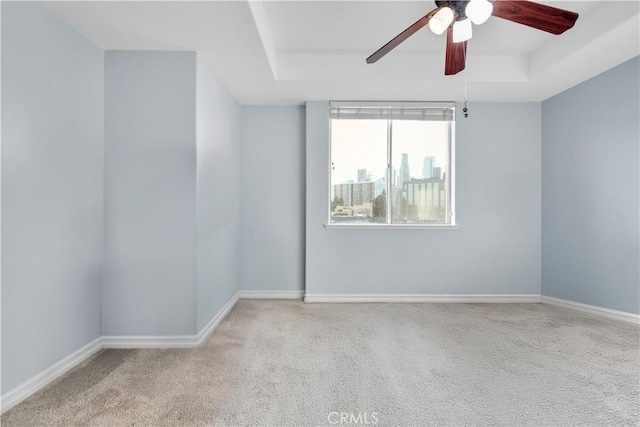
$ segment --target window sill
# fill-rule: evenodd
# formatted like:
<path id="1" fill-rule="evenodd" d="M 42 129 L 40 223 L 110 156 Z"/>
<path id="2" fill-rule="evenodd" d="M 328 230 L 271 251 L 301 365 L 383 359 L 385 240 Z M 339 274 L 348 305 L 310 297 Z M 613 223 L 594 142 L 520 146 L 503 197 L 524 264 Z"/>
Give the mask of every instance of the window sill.
<path id="1" fill-rule="evenodd" d="M 461 227 L 458 225 L 443 224 L 441 225 L 407 224 L 324 224 L 325 229 L 419 229 L 442 230 L 456 230 Z"/>

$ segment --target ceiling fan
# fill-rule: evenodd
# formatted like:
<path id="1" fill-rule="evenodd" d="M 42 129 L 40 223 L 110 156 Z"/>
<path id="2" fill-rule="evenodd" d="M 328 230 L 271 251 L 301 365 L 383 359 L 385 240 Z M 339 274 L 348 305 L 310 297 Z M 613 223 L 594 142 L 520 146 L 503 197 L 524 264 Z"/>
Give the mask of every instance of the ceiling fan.
<path id="1" fill-rule="evenodd" d="M 472 23 L 478 25 L 483 24 L 491 15 L 557 35 L 573 27 L 578 17 L 577 13 L 525 0 L 436 0 L 436 8 L 418 20 L 366 59 L 369 64 L 376 62 L 420 29 L 427 25 L 437 35 L 447 32 L 445 68 L 445 75 L 454 75 L 461 71 L 465 68 L 467 41 L 472 37 Z"/>

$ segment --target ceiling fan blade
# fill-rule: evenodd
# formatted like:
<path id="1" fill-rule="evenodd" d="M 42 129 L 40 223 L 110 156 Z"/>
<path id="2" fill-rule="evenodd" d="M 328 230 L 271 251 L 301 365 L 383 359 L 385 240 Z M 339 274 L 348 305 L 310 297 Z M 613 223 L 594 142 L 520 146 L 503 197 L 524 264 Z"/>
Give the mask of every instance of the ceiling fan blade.
<path id="1" fill-rule="evenodd" d="M 367 58 L 366 61 L 369 64 L 376 62 L 416 32 L 428 24 L 429 21 L 438 9 L 433 10 L 410 26 L 390 41 Z"/>
<path id="2" fill-rule="evenodd" d="M 496 0 L 493 4 L 493 11 L 491 15 L 504 19 L 544 31 L 558 35 L 573 27 L 578 17 L 577 13 L 525 0 Z"/>
<path id="3" fill-rule="evenodd" d="M 465 62 L 467 46 L 467 41 L 456 43 L 453 42 L 453 27 L 448 27 L 447 32 L 446 57 L 445 60 L 445 75 L 454 75 L 465 69 Z"/>

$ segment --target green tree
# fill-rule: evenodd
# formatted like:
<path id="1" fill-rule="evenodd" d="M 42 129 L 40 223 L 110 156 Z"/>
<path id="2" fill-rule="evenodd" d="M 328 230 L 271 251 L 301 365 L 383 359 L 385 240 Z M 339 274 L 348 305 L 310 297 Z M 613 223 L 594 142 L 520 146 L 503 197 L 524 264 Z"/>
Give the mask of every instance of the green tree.
<path id="1" fill-rule="evenodd" d="M 373 202 L 373 218 L 380 217 L 386 217 L 386 203 L 387 205 L 386 196 L 386 192 L 383 190 L 381 194 L 376 197 Z"/>
<path id="2" fill-rule="evenodd" d="M 344 201 L 340 198 L 336 197 L 338 196 L 334 196 L 331 207 L 333 212 L 335 210 L 337 206 L 344 206 Z"/>

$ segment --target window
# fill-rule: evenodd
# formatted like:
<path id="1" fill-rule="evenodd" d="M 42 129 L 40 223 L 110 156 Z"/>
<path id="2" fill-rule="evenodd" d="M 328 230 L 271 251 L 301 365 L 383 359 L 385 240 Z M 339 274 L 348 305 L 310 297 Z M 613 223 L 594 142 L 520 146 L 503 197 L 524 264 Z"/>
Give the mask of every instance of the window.
<path id="1" fill-rule="evenodd" d="M 455 102 L 421 103 L 376 103 L 330 102 L 331 135 L 331 154 L 329 220 L 330 224 L 361 225 L 453 225 L 453 138 Z"/>

